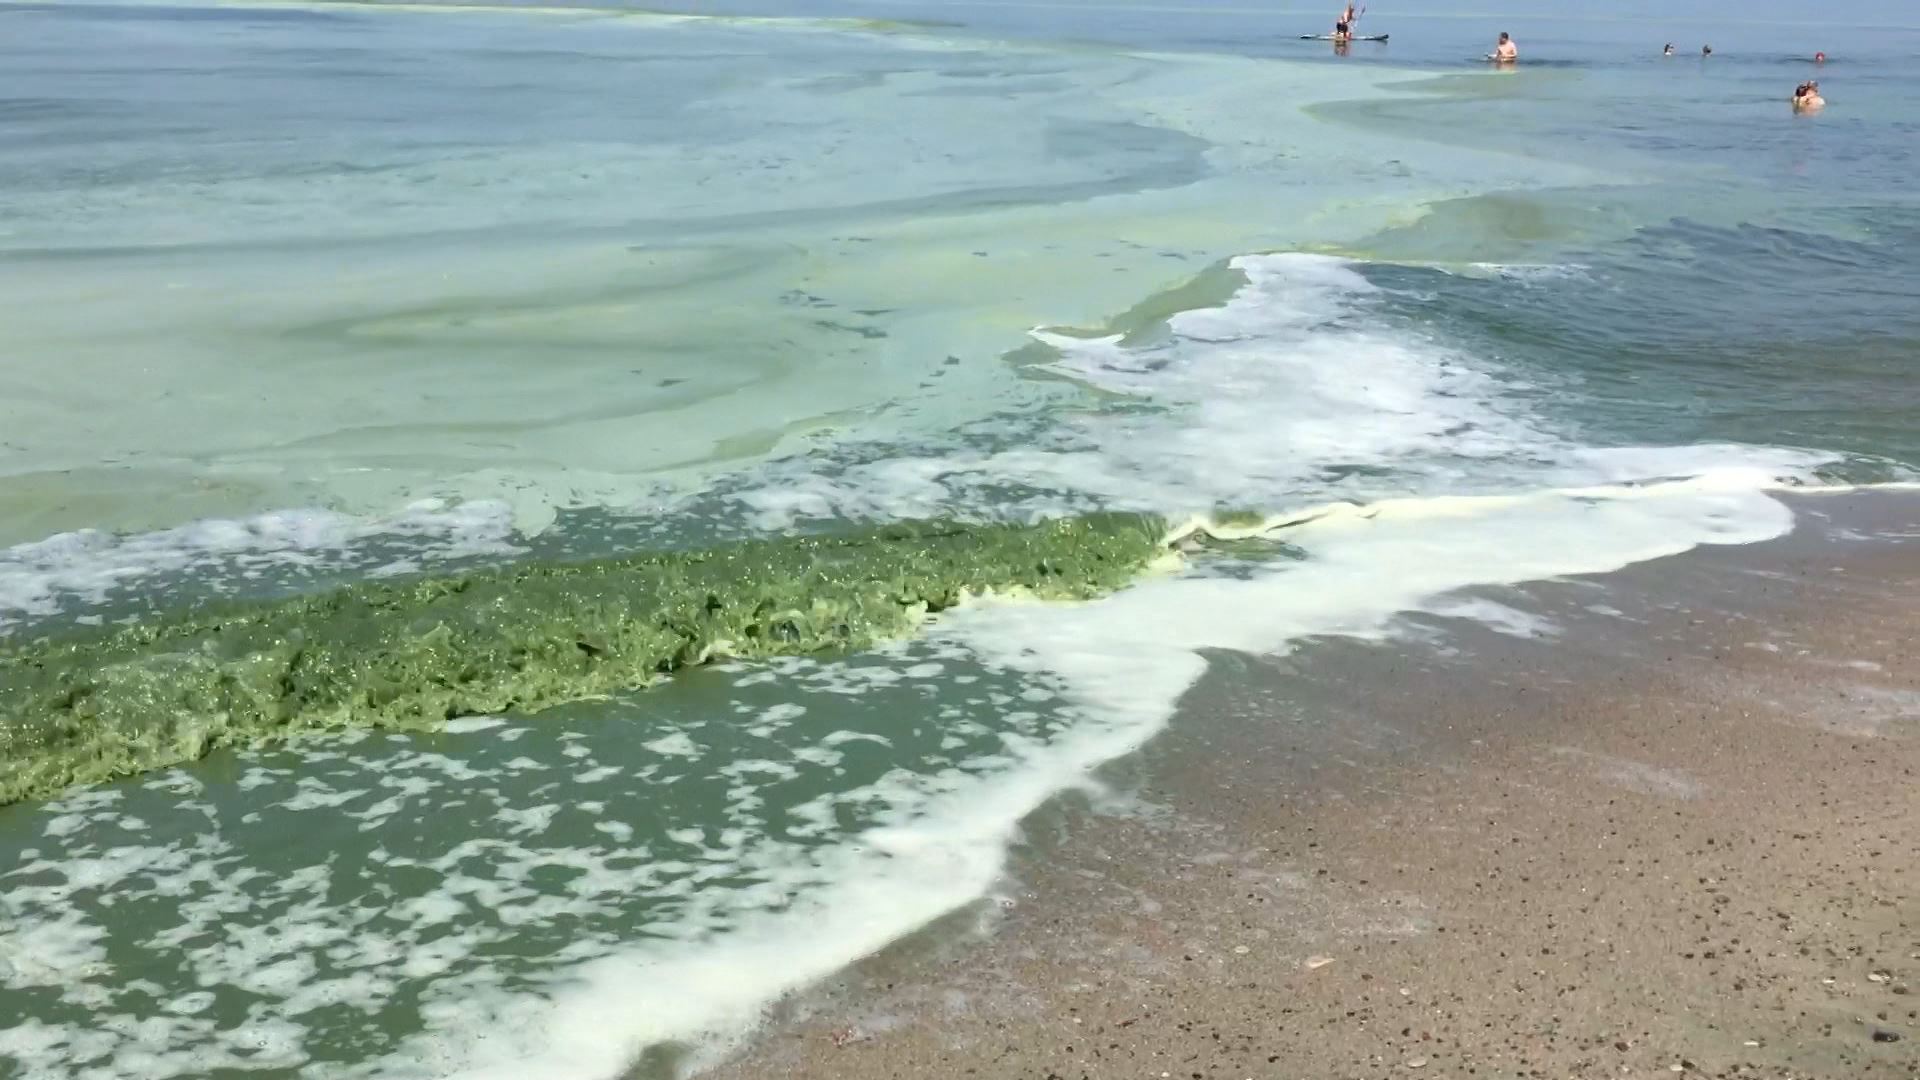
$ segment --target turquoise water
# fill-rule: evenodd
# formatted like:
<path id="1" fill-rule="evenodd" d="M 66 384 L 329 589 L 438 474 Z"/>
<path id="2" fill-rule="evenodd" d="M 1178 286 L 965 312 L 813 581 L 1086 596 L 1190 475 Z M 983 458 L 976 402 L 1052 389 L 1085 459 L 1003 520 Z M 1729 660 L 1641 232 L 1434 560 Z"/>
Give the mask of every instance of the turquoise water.
<path id="1" fill-rule="evenodd" d="M 1920 32 L 1903 6 L 1860 7 L 1845 42 L 1789 6 L 1709 5 L 1680 19 L 1537 4 L 1523 17 L 1376 8 L 1362 26 L 1393 41 L 1340 53 L 1296 36 L 1326 30 L 1330 10 L 1066 1 L 699 6 L 698 18 L 609 10 L 350 5 L 0 4 L 0 682 L 4 779 L 79 750 L 102 717 L 158 747 L 124 779 L 0 806 L 0 1074 L 27 1077 L 668 1075 L 726 1050 L 767 1003 L 951 912 L 993 901 L 1022 816 L 1115 758 L 1145 752 L 1216 652 L 1280 653 L 1310 635 L 1381 637 L 1463 587 L 1600 572 L 1704 544 L 1757 543 L 1792 527 L 1780 488 L 1912 480 L 1920 459 L 1920 204 L 1912 193 Z M 288 602 L 385 581 L 378 634 L 327 630 L 328 669 L 350 686 L 417 633 L 436 701 L 509 672 L 539 682 L 544 711 L 383 720 L 384 694 L 278 715 L 275 739 L 194 741 L 270 653 L 297 690 L 322 628 L 288 631 L 267 648 L 168 638 L 151 627 L 284 620 Z M 1020 565 L 818 554 L 894 520 L 932 518 L 943 551 L 986 551 L 1019 526 L 1117 509 L 1154 515 L 1166 532 L 1155 565 L 1084 574 L 1090 533 L 1073 525 L 1022 532 Z M 647 555 L 700 596 L 599 570 L 559 600 L 499 605 L 461 574 Z M 608 619 L 711 643 L 716 626 L 767 637 L 674 660 L 653 687 L 607 693 Z M 540 620 L 544 649 L 446 644 L 453 621 Z M 1826 114 L 1796 118 L 1785 100 L 1819 48 Z M 1081 602 L 989 595 L 921 620 L 922 609 L 1019 581 Z M 1503 29 L 1521 43 L 1521 69 L 1494 73 L 1472 62 Z"/>

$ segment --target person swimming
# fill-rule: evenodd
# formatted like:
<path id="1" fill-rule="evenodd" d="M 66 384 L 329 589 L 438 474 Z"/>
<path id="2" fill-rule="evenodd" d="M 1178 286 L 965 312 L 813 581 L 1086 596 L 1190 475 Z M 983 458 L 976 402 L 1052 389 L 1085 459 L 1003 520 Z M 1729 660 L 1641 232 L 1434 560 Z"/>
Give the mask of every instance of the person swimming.
<path id="1" fill-rule="evenodd" d="M 1814 62 L 1817 64 L 1824 64 L 1826 61 L 1826 54 L 1822 51 L 1818 51 L 1814 57 Z"/>
<path id="2" fill-rule="evenodd" d="M 1823 108 L 1825 104 L 1824 98 L 1819 94 L 1819 85 L 1817 81 L 1811 81 L 1800 84 L 1796 89 L 1792 101 L 1795 112 L 1805 112 L 1816 111 Z"/>
<path id="3" fill-rule="evenodd" d="M 1663 56 L 1673 56 L 1675 53 L 1675 46 L 1671 43 L 1664 45 Z"/>
<path id="4" fill-rule="evenodd" d="M 1517 46 L 1507 32 L 1502 32 L 1499 36 L 1495 51 L 1487 58 L 1497 63 L 1513 63 L 1517 61 Z"/>
<path id="5" fill-rule="evenodd" d="M 1706 45 L 1703 45 L 1702 52 L 1702 58 L 1711 56 L 1713 51 L 1710 44 Z"/>

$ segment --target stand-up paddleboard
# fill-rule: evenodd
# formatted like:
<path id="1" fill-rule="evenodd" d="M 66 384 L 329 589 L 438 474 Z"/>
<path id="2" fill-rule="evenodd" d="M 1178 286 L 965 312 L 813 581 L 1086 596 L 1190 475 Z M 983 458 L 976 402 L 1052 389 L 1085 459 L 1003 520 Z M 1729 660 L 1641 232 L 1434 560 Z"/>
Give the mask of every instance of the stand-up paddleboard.
<path id="1" fill-rule="evenodd" d="M 1350 36 L 1346 40 L 1352 42 L 1387 42 L 1390 35 L 1384 34 L 1378 35 L 1358 35 Z M 1321 34 L 1319 35 L 1301 35 L 1299 40 L 1333 41 L 1337 39 L 1331 34 Z"/>

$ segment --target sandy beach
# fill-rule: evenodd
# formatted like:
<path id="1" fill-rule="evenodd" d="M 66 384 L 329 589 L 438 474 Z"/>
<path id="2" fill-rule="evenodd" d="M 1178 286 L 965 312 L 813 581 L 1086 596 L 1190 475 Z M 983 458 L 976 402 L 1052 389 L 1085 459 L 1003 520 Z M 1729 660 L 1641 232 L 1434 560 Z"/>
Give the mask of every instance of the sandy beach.
<path id="1" fill-rule="evenodd" d="M 754 1043 L 707 1077 L 1245 1078 L 1438 1076 L 1573 1077 L 1672 1075 L 1821 1078 L 1920 1076 L 1920 673 L 1912 662 L 1920 631 L 1920 497 L 1878 493 L 1798 498 L 1799 530 L 1770 545 L 1700 550 L 1605 577 L 1480 592 L 1445 616 L 1415 616 L 1388 642 L 1320 641 L 1283 658 L 1220 657 L 1165 736 L 1109 777 L 1107 794 L 1067 799 L 1030 821 L 1005 893 L 784 1006 Z"/>

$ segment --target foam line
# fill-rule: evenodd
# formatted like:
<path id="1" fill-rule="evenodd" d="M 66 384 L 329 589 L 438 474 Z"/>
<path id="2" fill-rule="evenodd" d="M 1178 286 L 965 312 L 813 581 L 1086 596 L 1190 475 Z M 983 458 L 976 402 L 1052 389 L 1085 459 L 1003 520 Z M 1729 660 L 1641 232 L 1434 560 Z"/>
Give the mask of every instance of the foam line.
<path id="1" fill-rule="evenodd" d="M 1460 589 L 1565 575 L 1601 573 L 1708 544 L 1749 544 L 1781 536 L 1792 528 L 1793 514 L 1740 470 L 1658 485 L 1543 492 L 1511 497 L 1412 500 L 1295 520 L 1287 536 L 1309 555 L 1247 581 L 1188 576 L 1153 579 L 1101 600 L 1047 605 L 975 601 L 941 619 L 932 632 L 1002 668 L 1062 685 L 1078 711 L 1073 729 L 1051 742 L 1018 744 L 1012 768 L 985 778 L 959 777 L 900 804 L 895 821 L 831 852 L 833 882 L 788 911 L 759 916 L 720 938 L 632 948 L 577 969 L 563 993 L 478 1002 L 443 1028 L 417 1039 L 406 1057 L 465 1080 L 585 1080 L 619 1075 L 642 1049 L 663 1043 L 698 1043 L 713 1050 L 747 1030 L 765 1005 L 986 894 L 995 885 L 1019 822 L 1054 794 L 1085 782 L 1095 766 L 1138 748 L 1170 722 L 1180 698 L 1206 671 L 1205 649 L 1274 653 L 1317 635 L 1384 636 L 1398 613 L 1431 604 Z"/>

